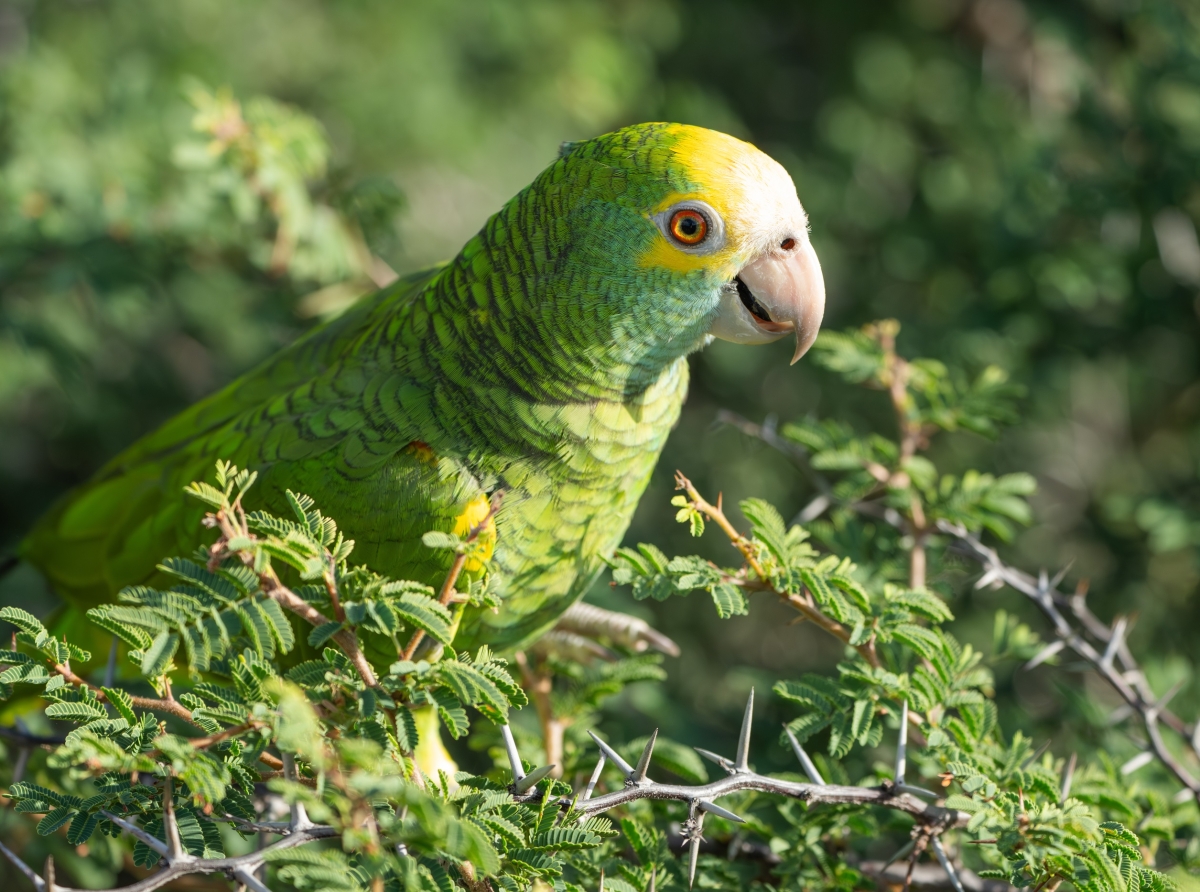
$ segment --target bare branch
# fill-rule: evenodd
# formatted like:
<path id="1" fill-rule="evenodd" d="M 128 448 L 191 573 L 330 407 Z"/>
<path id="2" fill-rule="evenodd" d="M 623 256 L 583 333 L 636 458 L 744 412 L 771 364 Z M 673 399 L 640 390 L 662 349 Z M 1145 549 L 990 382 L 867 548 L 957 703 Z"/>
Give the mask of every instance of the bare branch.
<path id="1" fill-rule="evenodd" d="M 169 852 L 167 844 L 130 821 L 106 810 L 100 812 L 110 821 L 119 827 L 128 832 L 152 850 L 165 858 Z"/>
<path id="2" fill-rule="evenodd" d="M 1110 629 L 1087 609 L 1082 589 L 1069 597 L 1059 592 L 1044 576 L 1037 578 L 1005 563 L 995 550 L 983 544 L 979 538 L 961 525 L 939 520 L 938 529 L 954 538 L 953 548 L 956 552 L 979 562 L 987 573 L 1032 600 L 1050 622 L 1058 641 L 1088 663 L 1121 697 L 1132 714 L 1139 715 L 1149 740 L 1150 749 L 1127 762 L 1122 771 L 1131 772 L 1156 757 L 1196 799 L 1200 802 L 1200 780 L 1193 776 L 1174 755 L 1163 739 L 1159 725 L 1166 724 L 1180 736 L 1200 759 L 1200 722 L 1190 727 L 1165 708 L 1174 690 L 1159 698 L 1151 690 L 1126 644 L 1127 619 L 1121 616 Z M 1088 635 L 1100 643 L 1103 651 L 1089 641 Z"/>
<path id="3" fill-rule="evenodd" d="M 2 854 L 22 873 L 33 883 L 38 892 L 45 890 L 46 885 L 42 878 L 18 856 L 0 841 L 0 854 Z"/>
<path id="4" fill-rule="evenodd" d="M 237 857 L 217 859 L 193 859 L 175 863 L 138 882 L 120 888 L 122 892 L 152 892 L 185 876 L 200 874 L 208 875 L 221 873 L 229 876 L 239 882 L 246 882 L 236 875 L 239 871 L 254 872 L 264 861 L 268 853 L 309 843 L 318 840 L 340 836 L 340 830 L 330 826 L 316 826 L 289 835 L 261 850 Z M 58 892 L 86 892 L 57 885 Z M 39 892 L 44 888 L 39 886 Z"/>

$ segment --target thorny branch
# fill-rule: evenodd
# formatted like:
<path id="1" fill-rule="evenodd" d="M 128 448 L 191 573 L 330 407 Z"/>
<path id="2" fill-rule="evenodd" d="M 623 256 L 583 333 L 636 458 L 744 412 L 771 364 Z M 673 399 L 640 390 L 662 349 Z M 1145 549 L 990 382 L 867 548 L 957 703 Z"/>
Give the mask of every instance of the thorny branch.
<path id="1" fill-rule="evenodd" d="M 121 888 L 122 892 L 151 892 L 188 875 L 205 875 L 222 873 L 237 881 L 244 882 L 243 876 L 259 870 L 270 853 L 341 835 L 335 827 L 321 825 L 299 830 L 260 850 L 236 857 L 216 859 L 187 858 L 175 861 L 142 880 Z M 52 862 L 48 862 L 47 877 L 43 879 L 10 850 L 0 844 L 0 852 L 31 880 L 38 892 L 85 892 L 53 883 Z"/>
<path id="2" fill-rule="evenodd" d="M 1086 586 L 1068 596 L 1058 590 L 1062 574 L 1050 580 L 1044 572 L 1037 577 L 1004 562 L 995 551 L 961 525 L 938 520 L 933 529 L 953 538 L 952 550 L 983 565 L 984 574 L 975 586 L 1007 585 L 1031 600 L 1050 621 L 1057 639 L 1028 663 L 1030 669 L 1067 647 L 1090 665 L 1126 702 L 1122 709 L 1139 716 L 1149 742 L 1149 752 L 1163 764 L 1190 793 L 1200 802 L 1200 781 L 1179 761 L 1163 739 L 1162 725 L 1175 732 L 1200 761 L 1200 721 L 1186 722 L 1166 707 L 1176 688 L 1159 697 L 1152 690 L 1127 644 L 1128 621 L 1122 616 L 1110 627 L 1098 618 L 1086 605 Z M 815 484 L 819 493 L 797 517 L 798 523 L 814 520 L 836 503 L 828 480 L 811 466 L 806 450 L 780 436 L 771 424 L 758 425 L 725 410 L 717 418 L 774 447 L 796 463 Z M 835 504 L 880 519 L 906 533 L 914 533 L 908 520 L 896 510 L 863 500 Z"/>
<path id="3" fill-rule="evenodd" d="M 593 733 L 600 751 L 599 763 L 587 786 L 573 796 L 558 799 L 559 810 L 579 816 L 596 815 L 640 799 L 688 802 L 693 817 L 689 819 L 690 872 L 693 881 L 704 812 L 739 824 L 743 819 L 712 801 L 720 797 L 749 789 L 801 800 L 809 804 L 848 804 L 888 808 L 912 815 L 928 838 L 935 839 L 946 830 L 967 825 L 969 813 L 936 805 L 936 793 L 906 784 L 903 773 L 875 787 L 826 785 L 794 736 L 790 739 L 811 782 L 801 783 L 754 773 L 747 764 L 753 715 L 753 690 L 745 710 L 736 759 L 729 760 L 704 750 L 701 754 L 722 764 L 728 776 L 703 785 L 660 784 L 647 777 L 657 734 L 653 734 L 635 768 Z M 284 838 L 258 851 L 234 858 L 202 859 L 188 854 L 180 845 L 177 821 L 172 804 L 173 790 L 170 777 L 164 787 L 164 842 L 119 815 L 104 813 L 107 818 L 163 856 L 164 867 L 150 877 L 123 888 L 121 892 L 150 892 L 186 875 L 223 873 L 235 882 L 246 883 L 274 851 L 339 836 L 341 831 L 334 826 L 310 824 L 302 808 L 293 808 L 289 822 L 240 823 L 244 828 L 284 834 Z M 508 726 L 501 726 L 514 780 L 509 789 L 516 801 L 540 802 L 542 796 L 536 787 L 550 772 L 550 765 L 526 773 Z M 0 852 L 34 883 L 37 892 L 77 892 L 71 888 L 55 885 L 49 872 L 44 880 L 13 851 L 0 845 Z M 592 794 L 606 761 L 615 764 L 624 776 L 624 786 L 619 789 L 593 798 Z M 956 882 L 955 867 L 947 860 L 942 864 Z M 285 763 L 285 776 L 294 777 L 294 764 Z M 905 746 L 903 733 L 897 745 L 901 752 Z M 255 889 L 268 889 L 258 880 Z"/>
<path id="4" fill-rule="evenodd" d="M 1029 598 L 1051 622 L 1057 639 L 1046 649 L 1067 647 L 1084 660 L 1121 696 L 1129 710 L 1140 717 L 1153 753 L 1200 802 L 1200 781 L 1183 766 L 1163 740 L 1160 725 L 1166 725 L 1180 736 L 1200 760 L 1200 721 L 1189 726 L 1167 709 L 1166 703 L 1175 689 L 1160 697 L 1155 695 L 1125 642 L 1126 623 L 1122 617 L 1111 628 L 1103 624 L 1087 607 L 1084 586 L 1070 596 L 1058 592 L 1059 579 L 1050 580 L 1044 572 L 1036 578 L 1003 562 L 995 550 L 985 545 L 963 526 L 940 521 L 938 529 L 954 538 L 951 550 L 979 562 L 986 572 L 975 585 L 1005 584 Z M 1045 649 L 1029 662 L 1040 663 Z M 1084 635 L 1091 635 L 1101 647 L 1094 646 Z M 1072 624 L 1069 615 L 1079 626 Z"/>

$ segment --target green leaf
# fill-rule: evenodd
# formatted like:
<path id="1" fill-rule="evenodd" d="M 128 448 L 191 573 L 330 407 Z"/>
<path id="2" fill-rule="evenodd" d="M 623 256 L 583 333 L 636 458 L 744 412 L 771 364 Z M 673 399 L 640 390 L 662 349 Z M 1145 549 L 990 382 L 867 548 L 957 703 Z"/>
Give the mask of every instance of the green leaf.
<path id="1" fill-rule="evenodd" d="M 175 634 L 164 631 L 158 634 L 143 654 L 140 667 L 142 674 L 148 678 L 157 678 L 163 674 L 178 648 L 179 640 Z"/>
<path id="2" fill-rule="evenodd" d="M 66 836 L 67 842 L 71 845 L 77 846 L 86 842 L 92 835 L 98 825 L 101 818 L 100 813 L 92 813 L 78 812 L 71 823 Z"/>
<path id="3" fill-rule="evenodd" d="M 71 818 L 74 810 L 70 808 L 56 808 L 48 813 L 38 824 L 35 831 L 42 836 L 49 836 L 68 822 Z"/>
<path id="4" fill-rule="evenodd" d="M 436 705 L 439 716 L 453 738 L 458 739 L 465 735 L 469 727 L 469 720 L 466 712 L 458 698 L 448 690 L 438 689 L 429 692 L 429 695 Z"/>
<path id="5" fill-rule="evenodd" d="M 330 621 L 317 626 L 312 629 L 307 638 L 308 645 L 315 648 L 321 647 L 342 629 L 343 624 L 335 621 Z"/>
<path id="6" fill-rule="evenodd" d="M 452 626 L 452 617 L 448 609 L 433 598 L 407 591 L 397 599 L 389 602 L 392 608 L 411 625 L 423 630 L 440 642 L 449 645 L 453 637 Z"/>
<path id="7" fill-rule="evenodd" d="M 52 704 L 46 708 L 45 713 L 50 718 L 80 722 L 85 722 L 107 718 L 108 714 L 99 706 L 92 702 L 76 701 L 72 702 L 60 702 Z"/>
<path id="8" fill-rule="evenodd" d="M 432 549 L 443 550 L 458 551 L 464 547 L 464 543 L 461 538 L 453 534 L 435 530 L 427 532 L 422 535 L 422 541 L 425 546 Z"/>
<path id="9" fill-rule="evenodd" d="M 753 498 L 744 500 L 739 505 L 742 513 L 751 523 L 754 536 L 765 545 L 774 557 L 783 564 L 787 562 L 786 525 L 778 510 L 768 502 L 761 499 Z"/>
<path id="10" fill-rule="evenodd" d="M 741 588 L 730 583 L 721 582 L 713 586 L 711 590 L 711 594 L 719 617 L 725 619 L 735 615 L 748 615 L 748 605 L 744 594 Z"/>
<path id="11" fill-rule="evenodd" d="M 7 606 L 0 609 L 0 620 L 8 622 L 25 632 L 36 637 L 45 632 L 45 628 L 39 620 L 29 612 L 14 606 Z"/>
<path id="12" fill-rule="evenodd" d="M 443 660 L 435 666 L 435 676 L 438 681 L 450 688 L 462 704 L 480 707 L 491 707 L 494 716 L 502 720 L 507 717 L 509 705 L 508 700 L 491 679 L 484 675 L 472 665 L 452 660 Z"/>

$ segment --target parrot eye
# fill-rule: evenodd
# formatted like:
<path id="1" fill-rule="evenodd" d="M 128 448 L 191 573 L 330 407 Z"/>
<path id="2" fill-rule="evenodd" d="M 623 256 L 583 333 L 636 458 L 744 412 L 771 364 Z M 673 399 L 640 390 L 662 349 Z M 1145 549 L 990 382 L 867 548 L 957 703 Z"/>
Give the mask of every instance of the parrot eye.
<path id="1" fill-rule="evenodd" d="M 691 247 L 700 244 L 708 235 L 709 225 L 705 216 L 696 209 L 686 208 L 675 211 L 670 220 L 669 230 L 672 237 L 681 244 Z"/>
<path id="2" fill-rule="evenodd" d="M 695 199 L 687 199 L 655 215 L 653 219 L 662 233 L 675 247 L 688 253 L 699 254 L 709 254 L 720 249 L 724 245 L 725 235 L 723 221 L 718 213 L 706 203 Z"/>

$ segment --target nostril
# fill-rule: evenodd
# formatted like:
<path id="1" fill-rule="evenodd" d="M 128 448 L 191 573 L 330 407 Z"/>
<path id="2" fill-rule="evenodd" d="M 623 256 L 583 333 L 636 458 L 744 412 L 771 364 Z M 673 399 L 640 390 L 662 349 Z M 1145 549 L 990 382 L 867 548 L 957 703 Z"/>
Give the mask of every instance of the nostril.
<path id="1" fill-rule="evenodd" d="M 790 237 L 783 240 L 781 244 L 781 248 L 786 251 L 790 251 L 795 248 L 796 244 L 796 240 Z"/>

